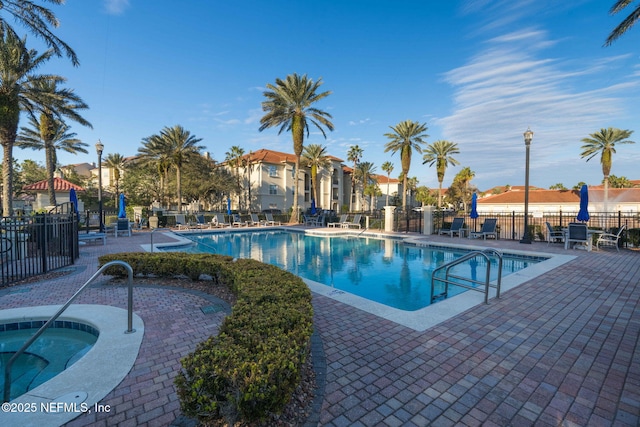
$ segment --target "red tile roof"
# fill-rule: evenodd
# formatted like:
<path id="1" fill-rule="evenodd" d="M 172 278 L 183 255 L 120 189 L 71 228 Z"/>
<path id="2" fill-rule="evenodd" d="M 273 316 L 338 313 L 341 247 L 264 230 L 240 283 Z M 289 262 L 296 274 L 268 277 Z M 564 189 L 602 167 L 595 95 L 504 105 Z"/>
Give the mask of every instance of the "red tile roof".
<path id="1" fill-rule="evenodd" d="M 85 191 L 84 188 L 70 182 L 61 178 L 55 177 L 54 180 L 54 190 L 62 192 L 63 191 L 68 191 L 73 188 L 77 191 Z M 23 190 L 28 191 L 48 191 L 48 180 L 43 180 L 23 187 Z"/>
<path id="2" fill-rule="evenodd" d="M 278 163 L 295 163 L 296 158 L 294 154 L 281 152 L 265 149 L 260 149 L 245 155 L 241 158 L 250 158 L 251 162 Z M 330 160 L 335 161 L 342 162 L 342 160 L 334 156 L 327 156 Z"/>

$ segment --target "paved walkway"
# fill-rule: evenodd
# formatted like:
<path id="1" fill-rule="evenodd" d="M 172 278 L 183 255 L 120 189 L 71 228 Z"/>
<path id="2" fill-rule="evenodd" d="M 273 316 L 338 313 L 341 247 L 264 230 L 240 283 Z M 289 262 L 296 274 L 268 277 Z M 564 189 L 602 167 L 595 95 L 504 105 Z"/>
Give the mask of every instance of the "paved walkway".
<path id="1" fill-rule="evenodd" d="M 421 333 L 321 296 L 314 295 L 315 326 L 321 337 L 326 361 L 326 387 L 320 417 L 320 426 L 447 426 L 451 425 L 516 426 L 636 426 L 640 425 L 640 252 L 607 250 L 598 252 L 570 251 L 577 259 L 505 293 L 501 300 L 481 305 Z M 222 314 L 204 314 L 199 308 L 212 302 L 203 296 L 176 290 L 147 287 L 135 289 L 135 312 L 144 319 L 146 332 L 137 362 L 125 380 L 101 402 L 115 408 L 111 413 L 82 415 L 68 426 L 168 426 L 180 413 L 173 382 L 181 357 L 194 349 L 197 342 L 216 332 Z M 97 268 L 98 254 L 134 250 L 149 242 L 149 233 L 138 233 L 130 238 L 109 239 L 107 245 L 83 245 L 77 273 L 45 283 L 34 283 L 0 291 L 0 304 L 3 308 L 64 302 Z M 108 304 L 125 307 L 125 288 L 99 284 L 87 292 L 79 302 Z M 528 245 L 503 240 L 485 245 L 516 249 L 566 253 L 561 247 L 539 243 Z M 156 241 L 170 241 L 170 237 L 155 232 Z M 429 239 L 453 242 L 457 239 L 433 236 Z"/>

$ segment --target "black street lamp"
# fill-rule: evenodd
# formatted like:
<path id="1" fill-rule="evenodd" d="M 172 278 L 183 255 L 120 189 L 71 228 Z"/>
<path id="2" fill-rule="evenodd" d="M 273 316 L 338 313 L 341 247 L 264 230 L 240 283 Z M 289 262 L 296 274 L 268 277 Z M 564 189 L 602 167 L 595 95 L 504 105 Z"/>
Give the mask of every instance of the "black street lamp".
<path id="1" fill-rule="evenodd" d="M 524 132 L 524 136 L 526 151 L 525 176 L 525 187 L 524 210 L 524 232 L 523 237 L 520 241 L 520 243 L 527 244 L 532 244 L 531 239 L 529 235 L 528 218 L 529 185 L 529 179 L 530 145 L 534 134 L 529 128 Z"/>
<path id="2" fill-rule="evenodd" d="M 101 233 L 104 232 L 103 216 L 102 188 L 102 154 L 104 149 L 104 145 L 99 141 L 95 145 L 96 150 L 98 155 L 98 199 L 99 221 L 99 230 Z"/>

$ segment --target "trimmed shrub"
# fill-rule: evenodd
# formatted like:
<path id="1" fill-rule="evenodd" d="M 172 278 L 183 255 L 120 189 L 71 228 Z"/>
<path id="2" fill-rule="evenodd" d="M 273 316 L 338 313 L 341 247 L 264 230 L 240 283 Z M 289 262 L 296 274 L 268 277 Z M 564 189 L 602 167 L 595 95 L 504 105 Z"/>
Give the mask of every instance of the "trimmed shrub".
<path id="1" fill-rule="evenodd" d="M 219 335 L 199 344 L 194 352 L 183 358 L 181 371 L 175 381 L 183 413 L 203 420 L 222 420 L 233 426 L 236 421 L 249 422 L 263 420 L 271 413 L 281 413 L 300 381 L 302 367 L 309 353 L 313 311 L 311 303 L 311 292 L 300 278 L 277 267 L 248 259 L 233 261 L 231 257 L 206 254 L 160 253 L 120 253 L 99 257 L 100 266 L 112 260 L 121 260 L 130 264 L 136 275 L 152 275 L 156 277 L 168 277 L 185 276 L 195 280 L 203 275 L 210 276 L 214 282 L 227 285 L 237 298 L 231 314 L 222 323 Z M 126 271 L 119 266 L 106 269 L 105 273 L 126 278 Z"/>

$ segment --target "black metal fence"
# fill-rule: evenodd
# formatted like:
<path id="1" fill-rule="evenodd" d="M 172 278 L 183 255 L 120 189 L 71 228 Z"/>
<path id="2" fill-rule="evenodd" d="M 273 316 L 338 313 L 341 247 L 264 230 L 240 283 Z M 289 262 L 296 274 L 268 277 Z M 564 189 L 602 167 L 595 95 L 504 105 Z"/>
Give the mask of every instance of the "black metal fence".
<path id="1" fill-rule="evenodd" d="M 472 219 L 467 215 L 457 214 L 450 212 L 435 212 L 434 217 L 434 232 L 442 228 L 448 228 L 454 217 L 465 217 L 465 228 L 474 231 L 479 231 L 485 218 L 496 218 L 498 235 L 502 239 L 521 240 L 524 234 L 524 214 L 520 212 L 497 212 L 480 215 L 477 219 Z M 640 217 L 639 213 L 619 211 L 615 212 L 590 212 L 590 219 L 587 223 L 588 228 L 616 233 L 624 224 L 625 230 L 621 240 L 625 246 L 640 247 Z M 577 222 L 575 213 L 565 213 L 561 211 L 555 212 L 533 213 L 528 217 L 529 236 L 531 240 L 546 241 L 547 237 L 546 221 L 556 230 L 567 227 L 570 222 Z"/>
<path id="2" fill-rule="evenodd" d="M 59 213 L 39 214 L 31 216 L 21 216 L 5 217 L 0 220 L 0 287 L 59 268 L 72 265 L 78 257 L 78 217 L 73 212 Z"/>

